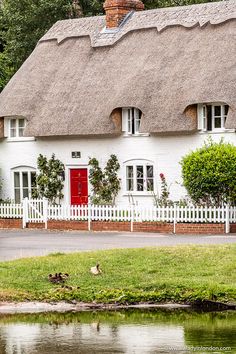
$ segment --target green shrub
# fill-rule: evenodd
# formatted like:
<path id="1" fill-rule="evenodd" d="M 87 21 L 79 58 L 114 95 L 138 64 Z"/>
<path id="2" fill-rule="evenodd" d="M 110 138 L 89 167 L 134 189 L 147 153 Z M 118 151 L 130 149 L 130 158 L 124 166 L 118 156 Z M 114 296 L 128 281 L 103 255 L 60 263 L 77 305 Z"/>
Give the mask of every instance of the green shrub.
<path id="1" fill-rule="evenodd" d="M 188 154 L 181 160 L 183 183 L 189 195 L 193 201 L 198 204 L 203 204 L 219 206 L 223 203 L 227 203 L 236 204 L 236 148 L 233 144 L 227 143 L 222 140 L 219 143 L 213 142 L 210 138 L 204 145 L 204 146 Z"/>

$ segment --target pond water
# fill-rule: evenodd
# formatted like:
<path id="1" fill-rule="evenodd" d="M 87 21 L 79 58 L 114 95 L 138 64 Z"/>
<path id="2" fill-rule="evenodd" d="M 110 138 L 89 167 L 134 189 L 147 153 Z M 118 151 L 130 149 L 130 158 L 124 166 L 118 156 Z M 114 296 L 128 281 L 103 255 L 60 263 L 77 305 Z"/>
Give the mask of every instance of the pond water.
<path id="1" fill-rule="evenodd" d="M 110 353 L 138 353 L 143 354 L 152 353 L 236 353 L 236 312 L 230 311 L 214 313 L 199 313 L 188 310 L 161 310 L 128 310 L 107 312 L 53 313 L 6 315 L 0 315 L 0 354 L 49 354 L 71 353 L 75 354 Z"/>

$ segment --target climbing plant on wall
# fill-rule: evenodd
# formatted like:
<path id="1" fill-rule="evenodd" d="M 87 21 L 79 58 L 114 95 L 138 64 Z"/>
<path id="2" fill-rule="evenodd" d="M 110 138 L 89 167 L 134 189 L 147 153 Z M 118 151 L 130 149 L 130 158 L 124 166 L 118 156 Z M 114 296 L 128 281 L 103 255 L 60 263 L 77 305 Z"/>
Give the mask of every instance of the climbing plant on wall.
<path id="1" fill-rule="evenodd" d="M 90 158 L 89 163 L 90 168 L 89 173 L 89 181 L 92 187 L 92 191 L 91 202 L 94 204 L 115 204 L 115 199 L 120 189 L 120 180 L 118 177 L 118 171 L 120 167 L 117 157 L 113 153 L 110 157 L 103 171 L 99 165 L 99 161 L 95 158 Z"/>
<path id="2" fill-rule="evenodd" d="M 64 184 L 64 174 L 65 168 L 63 163 L 59 160 L 55 158 L 55 154 L 52 154 L 52 157 L 49 159 L 41 154 L 40 154 L 37 160 L 37 164 L 38 172 L 36 178 L 36 185 L 37 187 L 33 195 L 33 197 L 37 198 L 41 198 L 46 197 L 53 205 L 60 201 L 64 197 L 62 192 Z"/>

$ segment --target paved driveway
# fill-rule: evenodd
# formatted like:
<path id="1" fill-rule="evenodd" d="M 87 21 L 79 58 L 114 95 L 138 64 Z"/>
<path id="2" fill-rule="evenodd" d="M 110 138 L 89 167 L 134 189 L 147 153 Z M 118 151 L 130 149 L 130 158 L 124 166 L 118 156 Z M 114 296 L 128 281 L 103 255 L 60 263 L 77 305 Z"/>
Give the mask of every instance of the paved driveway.
<path id="1" fill-rule="evenodd" d="M 8 260 L 25 257 L 40 256 L 56 252 L 69 252 L 119 248 L 134 248 L 158 246 L 171 246 L 181 244 L 215 244 L 236 243 L 236 235 L 229 235 L 201 236 L 153 234 L 136 233 L 104 232 L 78 232 L 74 231 L 68 232 L 64 232 L 41 230 L 0 230 L 0 261 Z"/>

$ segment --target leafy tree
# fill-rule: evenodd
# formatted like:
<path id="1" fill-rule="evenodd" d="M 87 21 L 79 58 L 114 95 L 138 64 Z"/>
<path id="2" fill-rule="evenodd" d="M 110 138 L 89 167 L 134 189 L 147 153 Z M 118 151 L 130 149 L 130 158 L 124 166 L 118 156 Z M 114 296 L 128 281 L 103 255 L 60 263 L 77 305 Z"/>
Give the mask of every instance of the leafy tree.
<path id="1" fill-rule="evenodd" d="M 5 43 L 4 46 L 4 50 L 5 54 L 11 62 L 13 69 L 17 70 L 25 59 L 27 58 L 34 48 L 37 42 L 45 33 L 57 20 L 71 17 L 72 9 L 70 2 L 66 0 L 2 0 L 2 12 L 0 20 L 2 23 L 0 31 L 1 35 L 1 42 Z"/>
<path id="2" fill-rule="evenodd" d="M 36 185 L 37 187 L 34 193 L 33 197 L 38 198 L 43 198 L 43 197 L 47 198 L 50 202 L 54 204 L 58 201 L 64 197 L 62 192 L 63 186 L 63 177 L 65 168 L 63 163 L 59 160 L 55 158 L 55 154 L 52 154 L 51 160 L 49 159 L 41 154 L 40 154 L 37 160 L 37 165 L 39 172 L 36 177 Z"/>
<path id="3" fill-rule="evenodd" d="M 213 142 L 210 138 L 204 145 L 204 146 L 188 154 L 181 160 L 183 183 L 189 195 L 194 202 L 198 204 L 203 204 L 219 206 L 223 203 L 227 203 L 236 204 L 236 146 L 229 143 L 225 143 L 222 139 L 219 143 Z"/>
<path id="4" fill-rule="evenodd" d="M 148 9 L 158 8 L 176 6 L 182 6 L 195 4 L 202 3 L 212 2 L 219 1 L 223 1 L 221 0 L 143 0 L 144 5 L 145 3 L 145 8 Z"/>
<path id="5" fill-rule="evenodd" d="M 93 204 L 115 204 L 115 199 L 120 189 L 120 181 L 117 175 L 120 165 L 116 156 L 117 155 L 111 155 L 103 172 L 99 165 L 99 161 L 95 158 L 90 158 L 89 163 L 90 167 L 89 176 L 89 180 L 92 186 L 92 190 L 93 194 L 92 199 L 91 198 Z"/>

